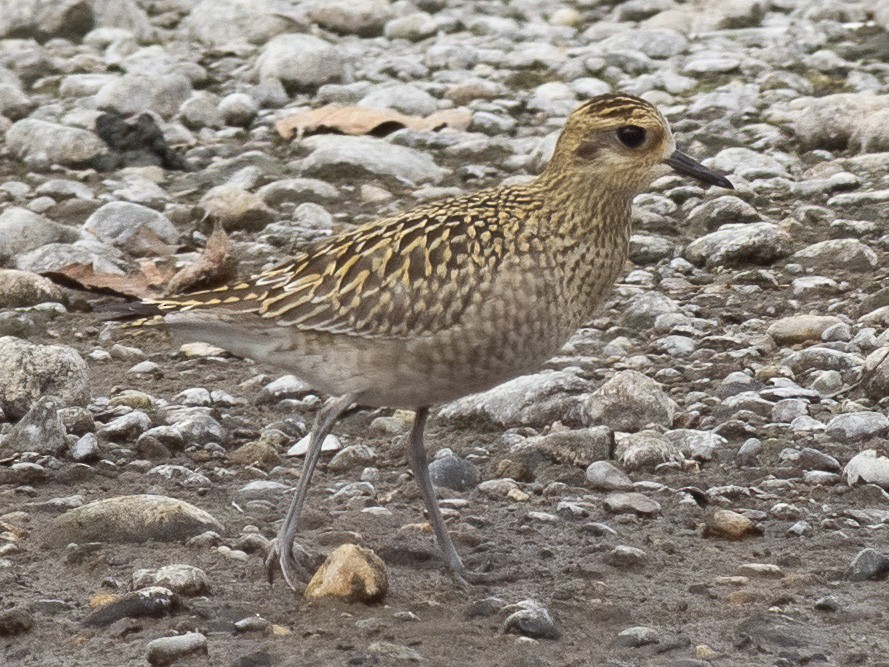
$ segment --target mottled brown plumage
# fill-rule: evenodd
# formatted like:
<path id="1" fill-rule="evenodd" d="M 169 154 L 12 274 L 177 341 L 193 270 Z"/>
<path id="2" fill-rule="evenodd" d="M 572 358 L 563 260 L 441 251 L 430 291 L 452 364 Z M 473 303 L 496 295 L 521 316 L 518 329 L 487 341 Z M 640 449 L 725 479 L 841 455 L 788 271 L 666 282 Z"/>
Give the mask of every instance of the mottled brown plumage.
<path id="1" fill-rule="evenodd" d="M 367 224 L 318 243 L 282 266 L 229 287 L 153 302 L 177 338 L 202 340 L 292 372 L 327 394 L 340 397 L 319 415 L 299 489 L 278 540 L 280 566 L 292 586 L 296 567 L 291 548 L 299 513 L 322 440 L 339 415 L 353 405 L 401 407 L 418 410 L 411 442 L 411 459 L 446 560 L 458 578 L 467 574 L 446 533 L 428 476 L 421 435 L 428 407 L 494 386 L 538 367 L 588 318 L 619 275 L 627 258 L 631 199 L 668 166 L 710 184 L 732 187 L 727 181 L 675 150 L 669 127 L 659 112 L 644 100 L 626 95 L 605 95 L 592 99 L 570 115 L 547 169 L 530 183 L 490 189 L 416 208 L 407 213 Z"/>

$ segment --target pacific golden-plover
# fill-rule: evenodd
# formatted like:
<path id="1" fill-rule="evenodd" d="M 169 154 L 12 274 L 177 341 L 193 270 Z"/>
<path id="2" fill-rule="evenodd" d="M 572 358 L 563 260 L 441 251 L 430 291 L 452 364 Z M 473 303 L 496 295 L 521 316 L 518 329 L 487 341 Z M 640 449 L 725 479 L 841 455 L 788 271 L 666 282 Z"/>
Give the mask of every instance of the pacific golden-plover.
<path id="1" fill-rule="evenodd" d="M 299 483 L 269 559 L 270 577 L 278 566 L 291 588 L 307 573 L 294 556 L 293 544 L 304 502 L 325 438 L 340 417 L 355 406 L 402 408 L 416 411 L 408 444 L 409 456 L 432 526 L 448 567 L 461 583 L 483 576 L 466 570 L 443 522 L 428 469 L 423 434 L 430 407 L 487 389 L 534 370 L 555 353 L 591 315 L 623 270 L 628 254 L 631 200 L 657 177 L 672 169 L 706 184 L 732 189 L 731 182 L 677 150 L 667 120 L 647 101 L 625 94 L 606 94 L 587 101 L 570 114 L 548 166 L 535 180 L 422 205 L 403 214 L 359 226 L 317 243 L 280 267 L 220 289 L 149 301 L 139 306 L 161 317 L 177 341 L 203 341 L 294 374 L 331 398 L 317 414 Z"/>

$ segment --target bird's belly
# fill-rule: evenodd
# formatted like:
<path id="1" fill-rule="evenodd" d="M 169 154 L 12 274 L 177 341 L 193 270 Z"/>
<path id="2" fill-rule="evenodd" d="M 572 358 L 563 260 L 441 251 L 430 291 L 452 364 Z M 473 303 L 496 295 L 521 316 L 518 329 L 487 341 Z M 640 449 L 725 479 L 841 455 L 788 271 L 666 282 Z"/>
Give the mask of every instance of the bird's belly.
<path id="1" fill-rule="evenodd" d="M 486 390 L 519 376 L 534 371 L 563 345 L 571 332 L 542 321 L 531 326 L 507 327 L 481 334 L 457 329 L 433 336 L 412 338 L 408 340 L 339 338 L 320 341 L 315 345 L 308 340 L 286 365 L 292 372 L 323 392 L 333 395 L 359 393 L 361 403 L 368 406 L 411 409 L 448 402 L 464 396 Z"/>

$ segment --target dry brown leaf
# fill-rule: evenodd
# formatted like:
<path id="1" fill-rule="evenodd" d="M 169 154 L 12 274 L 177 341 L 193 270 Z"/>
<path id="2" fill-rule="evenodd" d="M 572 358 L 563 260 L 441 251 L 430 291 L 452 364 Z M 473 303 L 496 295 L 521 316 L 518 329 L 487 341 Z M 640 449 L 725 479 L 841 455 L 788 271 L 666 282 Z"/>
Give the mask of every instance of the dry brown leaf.
<path id="1" fill-rule="evenodd" d="M 464 108 L 449 109 L 436 112 L 424 118 L 406 115 L 394 110 L 335 105 L 327 105 L 317 109 L 293 114 L 276 121 L 275 126 L 281 137 L 287 140 L 313 133 L 335 133 L 351 135 L 365 135 L 384 136 L 402 128 L 407 128 L 419 131 L 432 131 L 447 127 L 458 129 L 466 129 L 471 119 L 471 112 Z"/>
<path id="2" fill-rule="evenodd" d="M 162 270 L 149 269 L 150 264 L 146 262 L 142 266 L 142 273 L 130 275 L 111 274 L 96 272 L 91 264 L 74 263 L 51 272 L 45 272 L 41 274 L 56 283 L 71 288 L 132 299 L 142 299 L 152 295 L 152 289 L 164 284 L 169 278 L 170 273 Z"/>
<path id="3" fill-rule="evenodd" d="M 196 261 L 182 269 L 171 278 L 165 290 L 167 295 L 179 294 L 202 289 L 208 289 L 222 285 L 236 277 L 236 261 L 232 253 L 232 245 L 230 239 L 218 223 L 209 238 L 205 249 Z"/>

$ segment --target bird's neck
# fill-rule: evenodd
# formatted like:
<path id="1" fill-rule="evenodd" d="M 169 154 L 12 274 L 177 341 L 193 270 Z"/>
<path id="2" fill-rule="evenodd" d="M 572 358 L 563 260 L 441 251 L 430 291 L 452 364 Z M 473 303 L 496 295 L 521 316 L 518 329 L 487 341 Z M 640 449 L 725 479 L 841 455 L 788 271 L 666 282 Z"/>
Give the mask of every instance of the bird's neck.
<path id="1" fill-rule="evenodd" d="M 542 217 L 558 228 L 558 232 L 566 236 L 598 243 L 608 242 L 627 245 L 630 233 L 630 212 L 633 193 L 605 187 L 590 179 L 588 175 L 544 172 L 533 184 L 539 191 L 543 204 Z"/>

